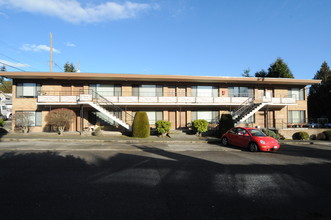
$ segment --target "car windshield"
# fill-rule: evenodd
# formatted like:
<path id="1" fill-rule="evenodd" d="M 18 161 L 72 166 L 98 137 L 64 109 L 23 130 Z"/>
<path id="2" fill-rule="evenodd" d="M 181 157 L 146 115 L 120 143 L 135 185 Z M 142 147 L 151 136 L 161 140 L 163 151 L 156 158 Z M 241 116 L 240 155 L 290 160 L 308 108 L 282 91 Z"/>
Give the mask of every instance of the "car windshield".
<path id="1" fill-rule="evenodd" d="M 249 129 L 249 131 L 252 135 L 253 136 L 257 136 L 262 137 L 266 136 L 264 133 L 257 129 Z"/>

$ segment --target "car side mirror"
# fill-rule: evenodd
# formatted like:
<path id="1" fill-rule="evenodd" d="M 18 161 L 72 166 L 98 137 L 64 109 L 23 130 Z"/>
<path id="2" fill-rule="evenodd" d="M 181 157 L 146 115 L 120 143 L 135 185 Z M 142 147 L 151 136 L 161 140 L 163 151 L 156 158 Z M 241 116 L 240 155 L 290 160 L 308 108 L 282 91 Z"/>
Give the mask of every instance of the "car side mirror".
<path id="1" fill-rule="evenodd" d="M 249 137 L 249 134 L 245 133 L 244 135 L 245 137 Z"/>

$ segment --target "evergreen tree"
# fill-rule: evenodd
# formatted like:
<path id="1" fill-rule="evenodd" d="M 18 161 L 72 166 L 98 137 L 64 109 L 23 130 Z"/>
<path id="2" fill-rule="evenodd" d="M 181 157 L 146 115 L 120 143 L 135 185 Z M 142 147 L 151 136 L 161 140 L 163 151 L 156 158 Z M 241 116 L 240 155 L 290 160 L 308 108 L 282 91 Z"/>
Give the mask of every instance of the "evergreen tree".
<path id="1" fill-rule="evenodd" d="M 277 60 L 269 66 L 267 77 L 284 78 L 294 78 L 294 77 L 286 63 L 280 58 L 277 58 Z"/>
<path id="2" fill-rule="evenodd" d="M 263 69 L 262 70 L 255 73 L 255 77 L 267 77 L 268 73 Z"/>
<path id="3" fill-rule="evenodd" d="M 331 71 L 327 63 L 324 61 L 321 66 L 319 71 L 317 71 L 313 79 L 320 79 L 321 83 L 317 85 L 313 85 L 310 87 L 308 99 L 308 112 L 309 118 L 314 120 L 315 122 L 317 118 L 327 117 L 331 122 L 331 110 L 330 112 L 331 104 Z"/>
<path id="4" fill-rule="evenodd" d="M 250 73 L 250 69 L 249 68 L 243 71 L 245 72 L 241 75 L 244 77 L 251 77 Z"/>
<path id="5" fill-rule="evenodd" d="M 315 74 L 314 79 L 318 79 L 322 80 L 321 84 L 324 85 L 326 85 L 329 77 L 331 77 L 331 72 L 329 67 L 326 61 L 324 61 L 321 66 L 320 70 Z"/>
<path id="6" fill-rule="evenodd" d="M 7 71 L 5 65 L 3 65 L 0 70 L 0 71 L 5 72 Z"/>
<path id="7" fill-rule="evenodd" d="M 64 72 L 76 72 L 76 70 L 73 64 L 68 62 L 66 62 L 64 66 Z"/>

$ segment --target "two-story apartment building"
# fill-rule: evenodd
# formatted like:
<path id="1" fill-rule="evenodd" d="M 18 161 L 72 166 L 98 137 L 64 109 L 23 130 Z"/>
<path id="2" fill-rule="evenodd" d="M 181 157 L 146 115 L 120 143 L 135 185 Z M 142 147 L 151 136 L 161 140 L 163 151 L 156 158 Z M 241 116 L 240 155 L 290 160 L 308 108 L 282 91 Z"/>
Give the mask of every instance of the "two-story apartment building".
<path id="1" fill-rule="evenodd" d="M 80 131 L 96 125 L 103 125 L 110 129 L 131 129 L 133 117 L 136 111 L 146 111 L 148 115 L 151 126 L 158 120 L 169 120 L 172 124 L 172 129 L 188 128 L 194 119 L 206 119 L 212 125 L 217 123 L 222 113 L 232 113 L 235 121 L 239 124 L 272 128 L 282 128 L 294 125 L 304 125 L 307 121 L 307 102 L 306 85 L 321 83 L 319 80 L 307 80 L 280 78 L 232 77 L 187 76 L 169 75 L 112 74 L 41 72 L 1 72 L 2 76 L 13 79 L 13 114 L 20 112 L 27 112 L 32 122 L 31 131 L 47 131 L 51 129 L 45 120 L 46 115 L 54 108 L 67 108 L 73 110 L 76 116 L 70 127 L 69 131 Z"/>

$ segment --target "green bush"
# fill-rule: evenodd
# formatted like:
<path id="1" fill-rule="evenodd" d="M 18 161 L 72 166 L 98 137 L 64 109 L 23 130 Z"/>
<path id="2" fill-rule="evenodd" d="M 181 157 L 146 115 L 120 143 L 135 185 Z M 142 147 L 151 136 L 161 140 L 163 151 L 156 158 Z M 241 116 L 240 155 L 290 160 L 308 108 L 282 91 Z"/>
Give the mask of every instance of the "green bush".
<path id="1" fill-rule="evenodd" d="M 282 139 L 281 138 L 281 135 L 276 133 L 276 132 L 273 131 L 268 129 L 262 129 L 262 130 L 266 135 L 274 138 L 278 140 Z"/>
<path id="2" fill-rule="evenodd" d="M 326 135 L 323 133 L 318 133 L 316 138 L 318 139 L 316 140 L 326 140 Z"/>
<path id="3" fill-rule="evenodd" d="M 222 135 L 228 131 L 230 129 L 234 127 L 234 122 L 232 118 L 232 115 L 230 114 L 223 114 L 222 113 L 221 118 L 219 122 L 219 127 L 220 135 Z"/>
<path id="4" fill-rule="evenodd" d="M 158 133 L 163 135 L 169 133 L 171 126 L 171 122 L 162 120 L 160 120 L 155 123 L 157 131 L 158 131 Z"/>
<path id="5" fill-rule="evenodd" d="M 206 120 L 202 119 L 198 119 L 193 121 L 193 126 L 195 130 L 196 131 L 198 136 L 202 136 L 202 133 L 207 131 L 208 129 L 208 124 L 209 124 Z"/>
<path id="6" fill-rule="evenodd" d="M 323 135 L 324 133 L 326 137 L 325 139 L 327 140 L 331 140 L 331 130 L 325 130 L 327 131 L 323 131 Z"/>
<path id="7" fill-rule="evenodd" d="M 137 112 L 135 115 L 133 123 L 133 128 L 132 126 L 133 132 L 133 137 L 141 138 L 145 138 L 150 136 L 150 129 L 149 120 L 146 112 Z"/>
<path id="8" fill-rule="evenodd" d="M 292 139 L 295 140 L 308 140 L 309 138 L 309 134 L 306 132 L 304 132 L 300 131 L 302 132 L 297 132 L 292 135 Z"/>
<path id="9" fill-rule="evenodd" d="M 1 127 L 5 126 L 6 122 L 1 118 L 0 119 L 0 127 Z"/>
<path id="10" fill-rule="evenodd" d="M 317 139 L 317 135 L 313 134 L 311 135 L 310 136 L 310 140 L 316 140 Z"/>

